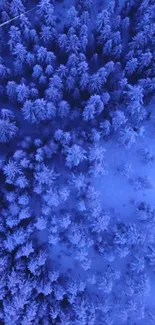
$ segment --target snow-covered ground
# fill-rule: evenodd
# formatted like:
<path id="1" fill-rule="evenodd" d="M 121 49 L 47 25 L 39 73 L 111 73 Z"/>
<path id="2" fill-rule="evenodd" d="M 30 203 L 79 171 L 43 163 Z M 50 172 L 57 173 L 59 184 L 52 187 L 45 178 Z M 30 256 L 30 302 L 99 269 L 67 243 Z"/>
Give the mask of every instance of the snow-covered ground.
<path id="1" fill-rule="evenodd" d="M 112 139 L 108 141 L 103 141 L 102 144 L 106 150 L 105 155 L 105 159 L 108 167 L 108 171 L 106 175 L 95 180 L 95 184 L 101 195 L 101 198 L 104 209 L 110 211 L 113 207 L 121 219 L 134 220 L 135 204 L 144 201 L 148 202 L 150 204 L 154 204 L 155 190 L 155 122 L 152 117 L 152 121 L 147 122 L 145 125 L 145 136 L 138 138 L 135 144 L 134 143 L 130 149 L 126 148 L 122 145 L 118 144 L 117 139 Z M 151 188 L 146 188 L 136 189 L 136 183 L 134 186 L 133 182 L 139 177 L 146 177 L 150 180 L 150 184 Z M 145 149 L 149 150 L 152 155 L 152 161 L 150 158 L 150 163 L 146 161 L 143 153 Z"/>
<path id="2" fill-rule="evenodd" d="M 94 180 L 95 187 L 99 191 L 102 204 L 105 211 L 108 212 L 111 218 L 116 218 L 124 223 L 135 222 L 137 221 L 137 211 L 136 211 L 138 204 L 144 202 L 153 206 L 155 206 L 155 120 L 153 116 L 154 103 L 152 106 L 151 104 L 152 116 L 149 121 L 144 123 L 145 133 L 143 137 L 138 137 L 136 143 L 128 149 L 118 143 L 117 139 L 113 138 L 107 141 L 102 141 L 102 145 L 106 149 L 105 156 L 108 171 L 106 175 L 99 177 Z M 155 307 L 155 276 L 148 266 L 147 271 L 151 279 L 151 291 L 146 301 L 146 305 L 154 309 Z M 130 260 L 126 259 L 120 260 L 116 259 L 115 267 L 119 269 L 123 273 L 123 269 Z M 136 181 L 140 177 L 147 177 L 149 182 L 148 187 L 142 184 Z M 138 324 L 151 325 L 150 321 L 146 318 Z M 149 155 L 145 154 L 148 150 Z M 126 169 L 122 167 L 126 165 Z"/>

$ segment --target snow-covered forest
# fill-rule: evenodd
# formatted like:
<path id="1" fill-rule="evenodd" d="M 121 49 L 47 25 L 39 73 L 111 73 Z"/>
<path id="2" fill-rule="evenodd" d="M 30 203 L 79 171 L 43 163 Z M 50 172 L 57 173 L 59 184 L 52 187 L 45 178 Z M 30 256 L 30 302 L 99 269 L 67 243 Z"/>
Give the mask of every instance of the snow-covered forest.
<path id="1" fill-rule="evenodd" d="M 5 325 L 155 325 L 155 112 L 155 0 L 149 0 L 9 0 L 0 0 L 0 185 L 0 324 Z"/>

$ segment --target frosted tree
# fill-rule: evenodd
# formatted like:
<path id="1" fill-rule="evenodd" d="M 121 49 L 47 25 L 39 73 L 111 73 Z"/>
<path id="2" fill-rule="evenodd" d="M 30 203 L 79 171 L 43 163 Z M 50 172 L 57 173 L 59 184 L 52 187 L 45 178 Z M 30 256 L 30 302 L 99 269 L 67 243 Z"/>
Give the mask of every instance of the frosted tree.
<path id="1" fill-rule="evenodd" d="M 96 115 L 97 115 L 101 114 L 104 109 L 104 106 L 100 96 L 98 95 L 94 95 L 92 96 L 91 96 L 87 103 L 83 112 L 83 119 L 86 121 L 92 120 L 95 116 Z"/>
<path id="2" fill-rule="evenodd" d="M 10 10 L 11 8 L 11 13 L 15 16 L 17 16 L 23 13 L 24 13 L 25 9 L 23 4 L 21 0 L 13 0 L 11 1 Z"/>
<path id="3" fill-rule="evenodd" d="M 51 77 L 53 74 L 54 69 L 53 69 L 52 65 L 49 64 L 46 68 L 45 72 L 48 77 Z"/>
<path id="4" fill-rule="evenodd" d="M 21 227 L 20 227 L 13 233 L 8 233 L 8 236 L 4 243 L 5 247 L 5 249 L 11 252 L 16 248 L 21 245 L 22 245 L 26 242 L 29 237 L 29 232 L 30 230 L 30 234 L 33 230 L 34 229 L 25 229 Z"/>
<path id="5" fill-rule="evenodd" d="M 97 93 L 101 91 L 102 87 L 102 83 L 101 74 L 100 76 L 99 72 L 98 72 L 94 74 L 89 78 L 89 88 L 91 93 L 96 93 L 97 91 Z"/>
<path id="6" fill-rule="evenodd" d="M 43 68 L 39 65 L 38 64 L 33 67 L 33 72 L 32 77 L 33 75 L 34 79 L 39 79 L 43 74 Z"/>
<path id="7" fill-rule="evenodd" d="M 88 29 L 87 25 L 82 25 L 81 29 L 80 30 L 80 38 L 82 51 L 84 51 L 85 53 L 88 43 Z"/>
<path id="8" fill-rule="evenodd" d="M 41 26 L 41 30 L 40 34 L 41 38 L 43 41 L 45 45 L 47 45 L 53 40 L 54 36 L 54 33 L 56 37 L 56 33 L 54 29 L 52 30 L 50 26 L 43 25 Z"/>
<path id="9" fill-rule="evenodd" d="M 132 296 L 130 295 L 134 295 L 133 294 L 142 298 L 144 297 L 145 299 L 150 293 L 151 288 L 150 284 L 150 280 L 149 276 L 146 275 L 146 273 L 142 272 L 141 273 L 133 275 L 132 273 L 132 279 L 130 275 L 127 278 L 127 282 L 126 280 L 127 286 L 127 295 Z"/>
<path id="10" fill-rule="evenodd" d="M 22 108 L 22 113 L 23 111 L 24 118 L 32 123 L 38 123 L 38 119 L 36 115 L 35 110 L 34 104 L 31 100 L 27 100 L 24 104 Z"/>
<path id="11" fill-rule="evenodd" d="M 107 40 L 103 48 L 103 54 L 106 55 L 110 55 L 112 51 L 113 46 L 112 41 L 110 38 L 109 40 Z"/>
<path id="12" fill-rule="evenodd" d="M 63 100 L 63 101 L 60 102 L 58 109 L 58 113 L 61 118 L 63 118 L 69 115 L 70 107 L 69 103 L 68 102 Z"/>
<path id="13" fill-rule="evenodd" d="M 80 46 L 80 42 L 77 36 L 75 35 L 77 34 L 72 34 L 74 35 L 70 35 L 68 39 L 67 52 L 71 53 L 75 53 L 77 54 L 79 50 Z"/>
<path id="14" fill-rule="evenodd" d="M 124 31 L 128 30 L 128 29 L 130 25 L 130 18 L 129 17 L 125 17 L 122 21 L 121 23 L 123 30 L 126 30 Z"/>
<path id="15" fill-rule="evenodd" d="M 34 303 L 28 304 L 26 305 L 26 309 L 24 315 L 22 317 L 21 324 L 24 325 L 30 324 L 34 323 L 37 317 L 37 315 L 38 307 L 36 302 L 32 302 Z"/>
<path id="16" fill-rule="evenodd" d="M 148 176 L 141 176 L 137 177 L 133 180 L 131 180 L 131 184 L 132 184 L 135 190 L 149 189 L 153 188 L 153 184 L 151 180 Z"/>
<path id="17" fill-rule="evenodd" d="M 130 266 L 132 272 L 140 273 L 144 271 L 145 267 L 145 262 L 144 257 L 141 257 L 133 256 Z"/>
<path id="18" fill-rule="evenodd" d="M 147 41 L 145 34 L 144 35 L 143 31 L 139 31 L 133 38 L 131 43 L 130 44 L 131 48 L 135 50 L 138 49 L 143 48 L 144 45 L 146 45 Z"/>
<path id="19" fill-rule="evenodd" d="M 108 67 L 103 67 L 98 70 L 99 75 L 101 79 L 102 84 L 103 86 L 106 82 L 108 74 L 107 68 L 109 67 L 107 66 Z"/>
<path id="20" fill-rule="evenodd" d="M 144 95 L 148 95 L 148 94 L 153 92 L 155 88 L 155 78 L 144 78 L 146 79 L 141 79 L 139 80 L 139 84 L 143 87 Z"/>
<path id="21" fill-rule="evenodd" d="M 5 67 L 5 65 L 4 64 L 0 64 L 0 76 L 2 80 L 4 80 L 8 77 L 9 73 L 9 69 Z"/>
<path id="22" fill-rule="evenodd" d="M 105 151 L 106 151 L 103 147 L 98 145 L 99 144 L 95 144 L 94 146 L 89 149 L 89 153 L 88 156 L 89 162 L 99 162 L 104 161 Z"/>
<path id="23" fill-rule="evenodd" d="M 130 76 L 131 75 L 135 72 L 138 66 L 138 62 L 137 58 L 133 58 L 127 62 L 125 69 L 126 74 Z"/>
<path id="24" fill-rule="evenodd" d="M 0 142 L 2 143 L 6 143 L 10 141 L 17 133 L 18 129 L 16 125 L 15 119 L 14 118 L 14 114 L 10 111 L 5 109 L 1 109 L 0 116 Z"/>
<path id="25" fill-rule="evenodd" d="M 78 145 L 75 144 L 70 147 L 66 149 L 66 165 L 70 168 L 75 167 L 73 166 L 77 166 L 86 159 L 86 151 Z"/>
<path id="26" fill-rule="evenodd" d="M 39 64 L 42 63 L 43 64 L 46 60 L 47 53 L 47 49 L 45 47 L 41 46 L 36 46 L 36 50 L 37 54 L 36 52 L 38 62 Z"/>
<path id="27" fill-rule="evenodd" d="M 92 4 L 92 0 L 77 0 L 78 9 L 82 12 L 85 11 L 90 11 Z"/>
<path id="28" fill-rule="evenodd" d="M 54 289 L 54 294 L 56 298 L 56 300 L 61 301 L 62 301 L 65 294 L 66 294 L 65 289 L 64 287 L 59 284 L 55 284 Z"/>
<path id="29" fill-rule="evenodd" d="M 50 11 L 50 14 L 54 12 L 54 10 L 53 5 L 52 5 L 50 0 L 40 0 L 38 6 L 37 12 L 40 17 L 40 18 L 44 17 L 49 14 Z"/>
<path id="30" fill-rule="evenodd" d="M 25 37 L 27 40 L 27 37 L 30 44 L 34 44 L 34 45 L 38 43 L 39 39 L 38 34 L 37 36 L 37 31 L 33 28 L 29 29 L 27 27 L 24 34 L 26 34 Z"/>
<path id="31" fill-rule="evenodd" d="M 29 97 L 30 91 L 29 92 L 29 87 L 27 86 L 23 83 L 21 85 L 17 85 L 16 90 L 17 95 L 17 99 L 20 103 L 24 103 Z"/>
<path id="32" fill-rule="evenodd" d="M 60 316 L 60 323 L 59 321 L 58 325 L 70 325 L 70 315 L 68 315 L 65 313 L 61 311 Z"/>
<path id="33" fill-rule="evenodd" d="M 111 125 L 109 121 L 108 120 L 104 120 L 104 121 L 100 123 L 101 134 L 104 136 L 108 136 L 109 135 L 111 130 L 109 129 L 111 129 Z"/>
<path id="34" fill-rule="evenodd" d="M 30 255 L 30 254 L 34 252 L 33 243 L 30 241 L 26 243 L 26 244 L 19 248 L 16 254 L 16 257 L 17 259 L 22 257 L 24 256 L 28 258 Z"/>
<path id="35" fill-rule="evenodd" d="M 8 163 L 8 164 L 5 165 L 3 169 L 3 170 L 8 182 L 10 182 L 14 181 L 17 176 L 22 174 L 22 171 L 18 163 L 17 162 L 10 159 Z"/>
<path id="36" fill-rule="evenodd" d="M 70 195 L 70 191 L 68 187 L 66 186 L 62 187 L 59 189 L 60 200 L 66 202 L 68 199 Z"/>
<path id="37" fill-rule="evenodd" d="M 28 31 L 31 30 L 31 24 L 29 20 L 28 21 L 28 17 L 25 13 L 21 15 L 20 14 L 19 20 L 20 18 L 20 25 L 21 29 L 24 33 L 24 36 L 27 36 Z"/>
<path id="38" fill-rule="evenodd" d="M 79 23 L 78 13 L 74 6 L 73 6 L 67 11 L 66 18 L 66 23 L 65 23 L 67 27 L 77 27 Z"/>
<path id="39" fill-rule="evenodd" d="M 13 81 L 9 81 L 6 87 L 7 93 L 8 96 L 10 100 L 14 101 L 15 100 L 17 96 L 16 91 L 17 83 Z"/>
<path id="40" fill-rule="evenodd" d="M 108 229 L 109 221 L 110 221 L 110 217 L 106 214 L 102 213 L 104 214 L 101 214 L 98 218 L 97 217 L 94 221 L 92 225 L 92 231 L 95 232 L 99 233 L 104 231 Z"/>
<path id="41" fill-rule="evenodd" d="M 23 63 L 26 59 L 27 51 L 25 46 L 20 43 L 17 43 L 14 48 L 13 53 L 16 57 L 17 59 Z"/>
<path id="42" fill-rule="evenodd" d="M 66 34 L 60 34 L 58 38 L 58 43 L 61 50 L 64 51 L 67 49 L 68 45 L 68 39 Z"/>
<path id="43" fill-rule="evenodd" d="M 58 207 L 60 203 L 60 199 L 58 191 L 54 189 L 49 189 L 51 190 L 47 190 L 45 196 L 44 194 L 44 199 L 46 203 L 47 203 L 49 207 Z M 42 192 L 38 187 L 35 189 L 36 193 L 40 193 L 39 194 Z"/>
<path id="44" fill-rule="evenodd" d="M 143 89 L 142 87 L 138 85 L 139 86 L 134 86 L 128 85 L 128 90 L 124 92 L 127 96 L 127 107 L 128 111 L 131 115 L 132 116 L 137 119 L 138 122 L 144 119 L 146 115 L 146 111 L 144 107 L 143 106 L 143 96 L 144 98 Z"/>
<path id="45" fill-rule="evenodd" d="M 37 183 L 38 187 L 50 186 L 52 183 L 53 185 L 54 179 L 55 181 L 58 176 L 58 174 L 56 174 L 53 168 L 50 168 L 43 163 L 44 164 L 41 164 L 39 169 L 35 174 L 35 179 Z"/>
<path id="46" fill-rule="evenodd" d="M 18 59 L 17 59 L 13 62 L 14 74 L 16 77 L 18 77 L 16 76 L 22 77 L 22 76 L 24 73 L 24 66 L 22 61 Z"/>
<path id="47" fill-rule="evenodd" d="M 60 216 L 60 221 L 59 219 L 60 225 L 61 227 L 65 229 L 67 229 L 71 223 L 71 215 L 69 213 L 65 213 L 67 214 L 62 214 L 64 215 Z"/>
<path id="48" fill-rule="evenodd" d="M 79 194 L 86 190 L 87 185 L 87 181 L 85 175 L 81 173 L 80 174 L 76 174 L 72 173 L 71 176 L 71 182 L 70 180 L 71 185 L 73 185 L 75 187 Z"/>
<path id="49" fill-rule="evenodd" d="M 154 159 L 154 154 L 152 148 L 148 147 L 149 148 L 145 147 L 147 148 L 141 149 L 140 148 L 139 153 L 142 158 L 142 162 L 146 164 L 150 164 L 153 163 Z"/>
<path id="50" fill-rule="evenodd" d="M 123 112 L 119 110 L 116 110 L 112 115 L 112 125 L 115 131 L 116 130 L 117 130 L 121 127 L 126 124 L 127 120 Z"/>
<path id="51" fill-rule="evenodd" d="M 97 19 L 97 29 L 98 31 L 102 30 L 105 25 L 108 25 L 110 17 L 109 12 L 106 10 L 102 10 L 102 12 L 98 14 Z"/>
<path id="52" fill-rule="evenodd" d="M 26 63 L 27 63 L 29 67 L 33 67 L 35 62 L 35 58 L 34 54 L 30 53 L 29 51 L 26 56 Z"/>
<path id="53" fill-rule="evenodd" d="M 18 187 L 23 189 L 27 187 L 29 183 L 28 182 L 27 178 L 24 176 L 19 176 L 16 180 L 15 185 Z"/>
<path id="54" fill-rule="evenodd" d="M 151 64 L 152 60 L 152 53 L 149 51 L 148 51 L 144 53 L 140 56 L 139 61 L 139 69 L 140 73 L 143 69 L 146 69 Z"/>
<path id="55" fill-rule="evenodd" d="M 39 269 L 40 268 L 45 265 L 45 264 L 47 260 L 47 253 L 44 251 L 40 251 L 37 255 L 36 257 L 36 254 L 32 254 L 31 258 L 29 259 L 28 266 L 29 271 L 34 275 L 36 274 L 36 273 Z"/>
<path id="56" fill-rule="evenodd" d="M 91 136 L 90 137 L 91 141 L 96 143 L 99 142 L 99 141 L 101 137 L 101 133 L 98 131 L 96 130 L 98 129 L 93 128 L 91 132 Z"/>
<path id="57" fill-rule="evenodd" d="M 47 104 L 46 100 L 43 99 L 45 98 L 39 98 L 34 101 L 34 105 L 35 113 L 38 119 L 38 121 L 46 120 L 47 116 Z"/>
<path id="58" fill-rule="evenodd" d="M 45 95 L 48 101 L 52 101 L 54 104 L 59 103 L 62 98 L 62 91 L 63 87 L 61 78 L 57 75 L 54 75 L 50 80 L 49 87 L 47 89 L 45 93 Z"/>
<path id="59" fill-rule="evenodd" d="M 50 4 L 50 8 L 48 10 L 45 15 L 45 22 L 47 26 L 49 26 L 54 27 L 56 24 L 56 16 L 54 14 L 54 6 Z"/>

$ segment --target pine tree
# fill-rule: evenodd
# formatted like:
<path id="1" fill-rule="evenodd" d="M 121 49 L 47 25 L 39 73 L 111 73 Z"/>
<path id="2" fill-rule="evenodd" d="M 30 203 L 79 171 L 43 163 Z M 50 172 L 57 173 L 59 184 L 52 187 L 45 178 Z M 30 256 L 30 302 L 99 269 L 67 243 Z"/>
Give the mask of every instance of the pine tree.
<path id="1" fill-rule="evenodd" d="M 17 59 L 23 63 L 26 59 L 27 52 L 25 46 L 21 45 L 23 44 L 17 43 L 14 48 L 13 53 L 16 57 Z"/>
<path id="2" fill-rule="evenodd" d="M 100 115 L 103 110 L 104 110 L 104 106 L 102 100 L 101 102 L 101 97 L 98 95 L 95 95 L 91 96 L 87 103 L 87 104 L 83 112 L 83 119 L 86 121 L 92 120 L 95 116 L 96 115 Z"/>
<path id="3" fill-rule="evenodd" d="M 129 74 L 129 76 L 132 75 L 134 73 L 138 66 L 138 62 L 137 58 L 132 58 L 131 60 L 127 62 L 125 69 L 125 70 L 128 76 Z"/>
<path id="4" fill-rule="evenodd" d="M 53 40 L 53 34 L 50 26 L 42 25 L 41 28 L 41 33 L 40 31 L 41 38 L 46 46 L 47 45 Z"/>
<path id="5" fill-rule="evenodd" d="M 0 142 L 3 143 L 9 142 L 16 134 L 18 130 L 18 129 L 14 120 L 14 115 L 8 110 L 2 109 L 0 113 Z"/>
<path id="6" fill-rule="evenodd" d="M 17 16 L 25 12 L 25 9 L 23 4 L 21 0 L 12 0 L 11 3 L 10 7 L 11 11 L 11 13 L 14 15 L 12 16 Z"/>
<path id="7" fill-rule="evenodd" d="M 75 144 L 71 146 L 72 147 L 66 149 L 66 165 L 71 168 L 75 166 L 77 166 L 83 161 L 86 159 L 85 150 L 83 149 L 79 146 Z"/>
<path id="8" fill-rule="evenodd" d="M 58 113 L 61 118 L 63 118 L 69 115 L 70 107 L 68 103 L 69 102 L 63 101 L 61 101 L 58 108 Z"/>
<path id="9" fill-rule="evenodd" d="M 67 52 L 71 53 L 75 53 L 77 54 L 79 50 L 80 46 L 80 42 L 77 36 L 75 35 L 77 34 L 74 34 L 70 36 L 69 37 L 68 39 Z"/>
<path id="10" fill-rule="evenodd" d="M 23 106 L 22 109 L 23 114 L 25 119 L 32 123 L 36 123 L 40 122 L 38 120 L 37 114 L 36 116 L 35 109 L 34 102 L 33 102 L 30 100 L 26 100 L 26 101 Z"/>
<path id="11" fill-rule="evenodd" d="M 29 97 L 30 91 L 29 92 L 29 87 L 27 86 L 23 83 L 19 85 L 17 85 L 16 89 L 17 99 L 20 103 L 24 103 Z"/>

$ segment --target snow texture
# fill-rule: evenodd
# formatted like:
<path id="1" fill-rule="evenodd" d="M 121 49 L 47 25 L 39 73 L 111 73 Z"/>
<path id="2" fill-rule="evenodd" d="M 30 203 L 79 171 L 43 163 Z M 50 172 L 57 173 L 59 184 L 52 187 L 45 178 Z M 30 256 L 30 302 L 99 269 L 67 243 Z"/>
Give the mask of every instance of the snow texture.
<path id="1" fill-rule="evenodd" d="M 155 191 L 155 117 L 154 113 L 155 97 L 155 5 L 153 0 L 112 0 L 108 1 L 76 0 L 10 0 L 0 0 L 0 178 L 1 182 L 0 201 L 0 324 L 7 325 L 155 325 L 155 205 L 154 201 Z"/>

